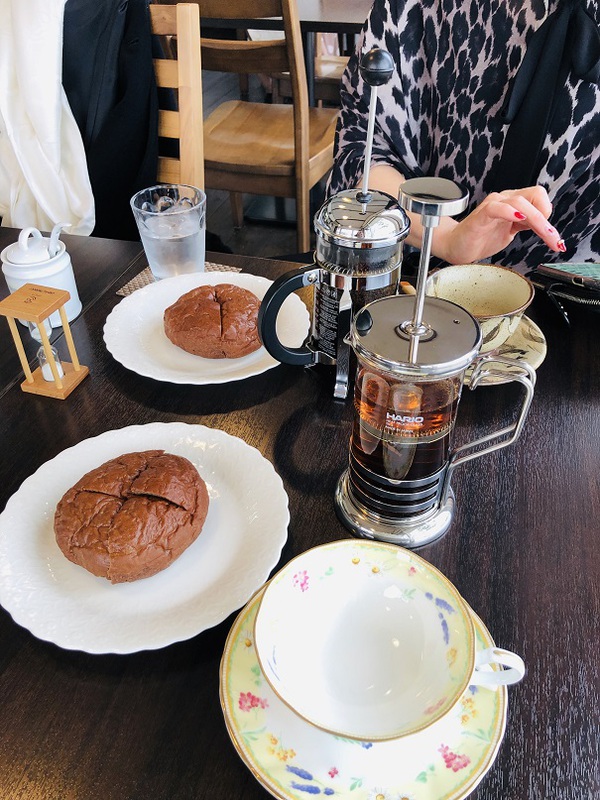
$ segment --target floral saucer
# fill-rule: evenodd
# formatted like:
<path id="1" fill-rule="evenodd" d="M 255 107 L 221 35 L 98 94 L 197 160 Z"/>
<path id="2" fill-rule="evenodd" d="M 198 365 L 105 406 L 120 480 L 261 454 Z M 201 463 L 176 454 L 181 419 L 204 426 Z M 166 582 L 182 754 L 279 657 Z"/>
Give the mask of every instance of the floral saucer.
<path id="1" fill-rule="evenodd" d="M 547 353 L 547 345 L 545 337 L 540 328 L 528 317 L 524 315 L 514 333 L 509 337 L 505 343 L 498 347 L 494 354 L 520 362 L 525 362 L 535 370 L 543 363 Z M 490 363 L 490 374 L 485 375 L 477 386 L 487 386 L 508 383 L 513 380 L 512 374 L 514 370 L 508 365 L 500 363 Z M 465 384 L 469 385 L 473 368 L 469 368 L 465 375 Z"/>
<path id="2" fill-rule="evenodd" d="M 254 620 L 263 590 L 262 588 L 239 614 L 229 634 L 221 662 L 220 697 L 228 732 L 239 755 L 257 779 L 273 796 L 282 800 L 301 800 L 315 795 L 336 796 L 345 800 L 462 800 L 473 790 L 493 764 L 504 734 L 507 710 L 507 690 L 469 687 L 453 710 L 437 723 L 416 734 L 396 740 L 372 743 L 338 737 L 314 727 L 292 712 L 271 690 L 260 669 L 253 641 Z M 479 618 L 471 611 L 476 632 L 476 650 L 495 646 L 491 636 Z"/>

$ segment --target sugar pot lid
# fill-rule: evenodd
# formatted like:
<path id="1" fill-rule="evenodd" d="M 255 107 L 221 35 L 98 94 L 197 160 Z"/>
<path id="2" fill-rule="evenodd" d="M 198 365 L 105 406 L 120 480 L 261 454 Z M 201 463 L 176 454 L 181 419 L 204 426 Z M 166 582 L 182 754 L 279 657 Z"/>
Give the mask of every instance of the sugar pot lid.
<path id="1" fill-rule="evenodd" d="M 44 237 L 36 227 L 28 227 L 21 230 L 17 242 L 12 244 L 3 251 L 3 256 L 10 264 L 21 265 L 41 264 L 55 257 L 61 250 L 59 239 L 62 228 L 69 227 L 69 223 L 58 223 L 53 228 L 49 238 Z"/>
<path id="2" fill-rule="evenodd" d="M 408 217 L 394 198 L 387 194 L 376 190 L 370 190 L 366 196 L 360 189 L 354 188 L 338 193 L 324 203 L 315 216 L 314 225 L 317 236 L 338 246 L 359 249 L 369 249 L 385 247 L 396 244 L 404 239 L 408 234 L 410 225 Z"/>
<path id="3" fill-rule="evenodd" d="M 414 378 L 441 378 L 457 374 L 467 368 L 478 354 L 482 339 L 481 330 L 477 321 L 463 308 L 447 300 L 426 297 L 423 318 L 428 332 L 416 337 L 407 332 L 406 327 L 413 317 L 414 297 L 406 295 L 393 295 L 376 300 L 364 307 L 354 318 L 349 336 L 350 342 L 358 357 L 376 369 Z"/>

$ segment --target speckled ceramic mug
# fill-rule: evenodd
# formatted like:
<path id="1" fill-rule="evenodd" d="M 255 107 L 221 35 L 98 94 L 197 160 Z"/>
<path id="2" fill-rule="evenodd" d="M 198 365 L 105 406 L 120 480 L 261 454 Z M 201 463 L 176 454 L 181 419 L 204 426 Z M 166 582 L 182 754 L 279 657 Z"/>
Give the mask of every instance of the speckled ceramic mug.
<path id="1" fill-rule="evenodd" d="M 531 303 L 534 296 L 534 288 L 532 283 L 522 275 L 510 269 L 496 265 L 484 264 L 451 265 L 436 271 L 427 279 L 426 292 L 428 296 L 445 299 L 462 307 L 474 316 L 481 326 L 483 339 L 480 353 L 490 352 L 497 349 L 516 331 L 524 312 Z"/>

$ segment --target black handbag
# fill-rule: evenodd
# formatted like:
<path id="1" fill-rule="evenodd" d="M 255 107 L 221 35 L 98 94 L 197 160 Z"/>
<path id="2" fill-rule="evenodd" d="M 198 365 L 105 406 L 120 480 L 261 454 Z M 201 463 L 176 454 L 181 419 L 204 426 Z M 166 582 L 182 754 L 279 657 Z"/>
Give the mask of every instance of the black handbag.
<path id="1" fill-rule="evenodd" d="M 518 189 L 536 184 L 542 166 L 541 159 L 542 148 L 552 119 L 558 108 L 560 91 L 564 86 L 570 73 L 582 80 L 600 84 L 600 33 L 598 25 L 588 12 L 583 0 L 562 0 L 557 8 L 531 36 L 521 65 L 511 85 L 501 112 L 504 124 L 508 125 L 501 157 L 495 168 L 488 190 Z"/>
<path id="2" fill-rule="evenodd" d="M 560 264 L 540 264 L 526 275 L 536 288 L 544 293 L 559 312 L 567 324 L 570 324 L 569 313 L 569 305 L 573 308 L 584 307 L 590 310 L 600 312 L 600 264 Z M 581 275 L 590 275 L 594 277 L 582 277 Z"/>

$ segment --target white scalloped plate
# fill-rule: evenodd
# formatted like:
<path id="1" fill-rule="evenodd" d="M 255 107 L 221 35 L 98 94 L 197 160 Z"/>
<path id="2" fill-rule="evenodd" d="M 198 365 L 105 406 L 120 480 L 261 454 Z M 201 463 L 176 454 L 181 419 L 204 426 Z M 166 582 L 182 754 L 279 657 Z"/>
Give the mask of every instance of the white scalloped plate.
<path id="1" fill-rule="evenodd" d="M 150 284 L 125 297 L 112 311 L 107 318 L 103 333 L 106 346 L 115 359 L 127 368 L 140 375 L 171 383 L 198 385 L 222 383 L 244 379 L 265 372 L 279 364 L 263 347 L 244 357 L 233 359 L 208 359 L 188 353 L 172 343 L 164 333 L 163 316 L 165 309 L 185 293 L 201 285 L 233 284 L 251 291 L 261 300 L 273 282 L 267 279 L 247 273 L 211 272 L 177 276 Z M 277 322 L 277 334 L 287 347 L 299 347 L 307 336 L 310 320 L 307 308 L 297 295 L 291 294 L 283 303 Z"/>
<path id="2" fill-rule="evenodd" d="M 187 639 L 215 625 L 242 606 L 265 581 L 277 563 L 286 538 L 289 520 L 288 501 L 282 482 L 269 461 L 242 440 L 217 429 L 182 423 L 153 423 L 110 431 L 68 448 L 40 467 L 9 500 L 0 518 L 0 602 L 16 621 L 37 637 L 64 648 L 94 653 L 127 653 L 159 648 Z M 208 486 L 210 502 L 208 515 L 199 538 L 168 568 L 154 576 L 131 583 L 113 585 L 67 560 L 56 544 L 53 529 L 54 511 L 61 496 L 86 472 L 119 454 L 148 449 L 161 449 L 186 457 L 193 463 Z"/>

